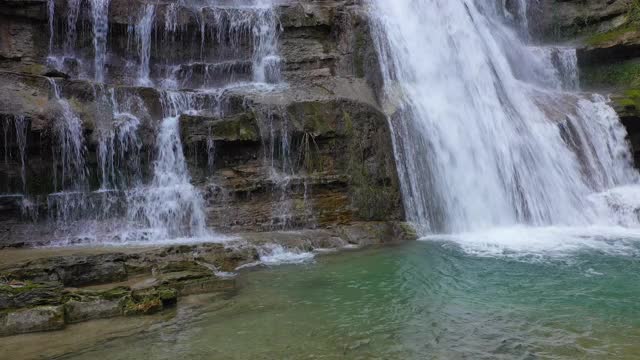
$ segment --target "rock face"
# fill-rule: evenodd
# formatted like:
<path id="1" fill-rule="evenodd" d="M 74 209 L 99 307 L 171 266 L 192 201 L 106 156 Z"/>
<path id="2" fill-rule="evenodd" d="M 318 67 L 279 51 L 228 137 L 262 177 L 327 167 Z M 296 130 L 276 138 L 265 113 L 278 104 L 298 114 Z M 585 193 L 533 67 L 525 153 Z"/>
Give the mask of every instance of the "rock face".
<path id="1" fill-rule="evenodd" d="M 616 27 L 624 22 L 629 7 L 633 4 L 634 0 L 610 0 L 606 1 L 596 0 L 542 0 L 531 5 L 530 16 L 536 20 L 531 23 L 533 33 L 548 40 L 569 40 L 590 35 L 596 32 L 602 32 Z"/>
<path id="2" fill-rule="evenodd" d="M 629 139 L 635 154 L 636 164 L 640 164 L 640 116 L 638 99 L 640 83 L 640 4 L 634 0 L 594 1 L 569 1 L 543 0 L 538 7 L 531 11 L 538 14 L 537 33 L 544 40 L 569 41 L 578 43 L 577 53 L 580 70 L 580 80 L 583 89 L 611 94 L 612 104 L 620 117 L 629 134 Z"/>
<path id="3" fill-rule="evenodd" d="M 0 193 L 20 195 L 0 198 L 0 244 L 17 246 L 32 243 L 45 243 L 49 233 L 90 213 L 90 221 L 105 220 L 104 210 L 108 205 L 110 217 L 122 216 L 126 211 L 119 202 L 133 185 L 121 186 L 108 194 L 98 189 L 112 188 L 116 172 L 119 181 L 135 171 L 141 184 L 151 181 L 161 120 L 179 99 L 190 99 L 200 111 L 179 112 L 180 138 L 192 182 L 204 196 L 206 225 L 222 232 L 278 230 L 343 225 L 361 221 L 396 221 L 404 219 L 389 127 L 376 97 L 379 83 L 378 64 L 364 8 L 356 1 L 283 1 L 274 8 L 282 85 L 263 92 L 240 87 L 225 88 L 225 84 L 251 80 L 257 71 L 255 41 L 247 38 L 242 24 L 257 21 L 253 13 L 210 7 L 192 7 L 171 2 L 111 0 L 102 20 L 98 19 L 87 1 L 74 8 L 68 0 L 53 0 L 53 18 L 45 0 L 11 1 L 0 3 L 0 118 L 6 142 L 0 149 Z M 73 169 L 75 159 L 60 154 L 69 149 L 59 124 L 71 114 L 80 121 L 83 142 L 77 151 L 85 160 L 82 169 Z M 133 117 L 138 121 L 134 144 L 125 151 L 119 129 Z M 105 54 L 100 55 L 99 21 L 108 25 Z M 82 201 L 59 203 L 62 193 L 82 191 Z M 98 58 L 104 62 L 102 81 L 96 83 Z M 208 93 L 190 90 L 203 88 L 226 89 Z M 266 81 L 270 81 L 270 63 L 266 63 Z M 273 19 L 259 12 L 262 22 Z M 80 176 L 84 183 L 70 186 Z M 135 156 L 136 163 L 123 161 Z M 269 54 L 262 62 L 272 61 Z"/>

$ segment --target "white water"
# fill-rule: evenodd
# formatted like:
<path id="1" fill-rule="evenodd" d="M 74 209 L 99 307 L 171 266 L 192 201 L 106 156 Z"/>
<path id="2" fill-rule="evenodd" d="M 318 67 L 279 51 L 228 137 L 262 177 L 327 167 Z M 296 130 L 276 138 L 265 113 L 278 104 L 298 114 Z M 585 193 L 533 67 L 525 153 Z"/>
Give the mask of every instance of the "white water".
<path id="1" fill-rule="evenodd" d="M 99 130 L 99 139 L 97 152 L 100 180 L 100 190 L 125 189 L 138 183 L 141 177 L 140 164 L 140 152 L 143 145 L 138 133 L 141 121 L 136 115 L 132 114 L 129 110 L 135 107 L 144 107 L 142 100 L 134 95 L 126 94 L 126 98 L 123 104 L 118 101 L 115 91 L 110 89 L 110 102 L 113 107 L 113 121 L 108 128 Z"/>
<path id="2" fill-rule="evenodd" d="M 54 135 L 56 142 L 53 149 L 54 157 L 53 171 L 54 173 L 54 185 L 55 189 L 65 191 L 69 190 L 74 191 L 84 190 L 87 171 L 85 164 L 86 147 L 84 143 L 84 136 L 82 130 L 82 121 L 75 113 L 67 100 L 61 97 L 59 85 L 52 79 L 49 80 L 57 107 L 57 118 L 53 126 Z M 61 173 L 57 172 L 60 167 Z"/>
<path id="3" fill-rule="evenodd" d="M 280 245 L 272 244 L 265 246 L 259 250 L 260 262 L 263 264 L 267 265 L 300 264 L 311 260 L 315 257 L 313 253 L 300 251 L 293 249 L 287 249 Z"/>
<path id="4" fill-rule="evenodd" d="M 53 80 L 56 108 L 61 115 L 55 120 L 56 142 L 53 149 L 57 159 L 54 165 L 56 192 L 48 196 L 49 215 L 56 222 L 55 235 L 60 245 L 148 243 L 156 241 L 167 242 L 214 241 L 222 239 L 207 228 L 204 201 L 198 189 L 192 184 L 180 138 L 179 121 L 181 114 L 201 114 L 224 117 L 223 103 L 227 87 L 247 85 L 266 90 L 280 80 L 280 59 L 278 55 L 279 22 L 272 2 L 267 0 L 228 1 L 212 0 L 184 0 L 170 4 L 158 3 L 141 6 L 135 27 L 130 25 L 127 49 L 132 49 L 138 55 L 121 59 L 118 50 L 109 48 L 109 0 L 91 0 L 87 1 L 93 46 L 93 59 L 78 48 L 77 35 L 80 31 L 78 18 L 84 2 L 77 0 L 66 0 L 65 27 L 56 35 L 55 22 L 62 18 L 61 14 L 55 17 L 55 2 L 49 1 L 50 48 L 49 59 L 57 69 L 84 76 L 93 72 L 95 81 L 97 157 L 96 173 L 101 187 L 92 191 L 88 187 L 89 169 L 81 118 L 74 111 Z M 194 89 L 198 90 L 160 91 L 162 110 L 161 119 L 155 119 L 135 90 L 122 87 L 110 89 L 102 83 L 124 81 L 126 85 L 153 86 L 157 84 L 166 89 Z M 142 132 L 155 128 L 155 146 L 150 150 L 151 178 L 145 179 L 141 157 L 147 153 L 142 148 Z M 178 14 L 185 11 L 199 19 L 200 34 L 185 37 L 187 28 L 179 23 Z M 213 133 L 206 143 L 208 168 L 214 172 L 215 144 Z M 107 66 L 117 66 L 133 70 L 133 80 L 117 78 L 118 67 L 110 75 Z M 184 53 L 160 54 L 173 46 L 183 47 Z M 199 42 L 200 54 L 190 57 L 192 42 Z M 168 69 L 166 78 L 157 74 L 158 66 Z M 164 8 L 164 19 L 156 19 L 162 12 Z M 93 68 L 82 67 L 93 62 Z M 163 56 L 151 58 L 156 53 Z"/>
<path id="5" fill-rule="evenodd" d="M 407 215 L 425 234 L 438 232 L 459 233 L 520 225 L 539 226 L 561 226 L 618 225 L 620 221 L 614 208 L 599 205 L 590 199 L 592 194 L 607 191 L 614 187 L 638 183 L 638 174 L 632 167 L 622 125 L 603 97 L 569 93 L 573 82 L 562 78 L 577 75 L 575 62 L 567 72 L 567 55 L 554 62 L 548 51 L 529 47 L 503 21 L 499 9 L 484 1 L 462 0 L 400 0 L 396 1 L 372 0 L 371 10 L 384 79 L 387 108 L 390 114 Z M 547 78 L 541 78 L 536 74 L 547 74 Z"/>
<path id="6" fill-rule="evenodd" d="M 139 64 L 138 84 L 144 86 L 150 86 L 153 84 L 149 78 L 150 70 L 149 64 L 151 51 L 151 37 L 153 28 L 155 13 L 155 5 L 151 4 L 148 4 L 143 8 L 144 12 L 138 23 L 135 27 L 135 32 L 138 45 L 140 66 Z"/>
<path id="7" fill-rule="evenodd" d="M 140 188 L 131 192 L 129 196 L 128 216 L 130 220 L 137 222 L 141 221 L 143 225 L 157 232 L 154 236 L 157 240 L 181 237 L 204 237 L 208 232 L 206 226 L 203 201 L 197 189 L 191 184 L 182 149 L 179 132 L 178 116 L 170 116 L 163 120 L 157 140 L 157 158 L 154 163 L 153 180 L 149 186 Z"/>
<path id="8" fill-rule="evenodd" d="M 110 0 L 90 0 L 92 19 L 92 25 L 94 48 L 94 76 L 96 81 L 100 82 L 104 82 L 104 72 L 107 54 L 107 38 L 109 27 L 109 23 L 108 16 Z"/>
<path id="9" fill-rule="evenodd" d="M 14 123 L 16 136 L 17 146 L 18 144 L 19 157 L 21 165 L 21 169 L 22 193 L 27 194 L 26 162 L 26 157 L 27 135 L 28 131 L 29 123 L 28 119 L 24 116 L 16 116 L 14 119 Z"/>

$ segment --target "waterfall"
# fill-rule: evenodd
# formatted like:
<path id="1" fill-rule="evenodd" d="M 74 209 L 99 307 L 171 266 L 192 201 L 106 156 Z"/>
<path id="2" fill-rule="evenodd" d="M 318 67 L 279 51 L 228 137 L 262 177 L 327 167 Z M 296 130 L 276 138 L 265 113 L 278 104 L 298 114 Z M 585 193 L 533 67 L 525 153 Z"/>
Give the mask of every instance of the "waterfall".
<path id="1" fill-rule="evenodd" d="M 278 55 L 278 20 L 274 10 L 269 4 L 263 0 L 258 0 L 259 9 L 257 15 L 257 20 L 254 25 L 253 32 L 257 43 L 254 47 L 253 62 L 253 81 L 260 83 L 276 83 L 281 80 L 280 67 L 280 63 L 281 59 Z"/>
<path id="2" fill-rule="evenodd" d="M 143 86 L 149 86 L 153 84 L 149 78 L 150 69 L 149 65 L 151 44 L 151 35 L 153 27 L 155 10 L 155 5 L 151 4 L 147 4 L 144 8 L 144 13 L 135 28 L 135 32 L 138 43 L 139 55 L 140 60 L 138 79 L 138 83 Z"/>
<path id="3" fill-rule="evenodd" d="M 140 223 L 149 228 L 155 240 L 183 237 L 202 237 L 208 234 L 205 217 L 203 200 L 197 189 L 193 186 L 187 169 L 179 133 L 179 116 L 168 116 L 163 120 L 157 139 L 157 157 L 153 166 L 153 180 L 149 186 L 136 189 L 130 192 L 128 202 L 128 217 L 130 221 Z"/>
<path id="4" fill-rule="evenodd" d="M 207 228 L 205 202 L 199 188 L 193 185 L 179 130 L 181 116 L 186 114 L 222 118 L 229 88 L 243 87 L 243 91 L 253 92 L 262 91 L 281 81 L 278 39 L 281 30 L 277 12 L 270 0 L 227 1 L 213 0 L 185 0 L 144 4 L 138 7 L 137 22 L 127 28 L 127 43 L 110 42 L 109 13 L 110 0 L 66 0 L 65 27 L 59 27 L 60 34 L 55 33 L 57 23 L 61 18 L 52 0 L 48 2 L 50 35 L 49 62 L 58 69 L 74 77 L 83 77 L 93 71 L 95 106 L 94 119 L 84 119 L 84 107 L 76 109 L 74 101 L 64 98 L 60 87 L 67 82 L 49 80 L 53 89 L 52 103 L 56 114 L 53 122 L 54 192 L 47 197 L 48 210 L 61 244 L 73 244 L 79 242 L 116 242 L 157 241 L 188 238 L 211 238 L 212 232 Z M 94 53 L 82 50 L 83 42 L 77 39 L 84 34 L 79 19 L 86 3 Z M 207 168 L 211 174 L 215 171 L 215 134 L 210 133 L 206 138 Z M 85 145 L 84 122 L 96 125 L 91 139 L 95 141 L 96 169 L 88 156 L 94 147 Z M 160 96 L 159 115 L 149 108 L 147 95 L 140 87 L 153 87 Z M 182 22 L 184 13 L 197 20 L 200 33 L 191 34 Z M 286 198 L 287 182 L 283 182 L 281 198 Z M 151 166 L 146 172 L 144 157 L 147 153 Z M 135 56 L 128 55 L 132 48 Z"/>
<path id="5" fill-rule="evenodd" d="M 54 187 L 64 189 L 81 190 L 85 185 L 86 173 L 85 158 L 86 148 L 84 142 L 84 136 L 82 130 L 82 122 L 72 109 L 68 101 L 61 96 L 59 86 L 54 80 L 49 78 L 49 82 L 52 88 L 55 101 L 58 106 L 58 117 L 53 127 L 56 142 L 54 146 L 53 153 L 55 154 L 53 171 L 54 175 Z M 60 166 L 61 173 L 58 178 L 58 165 Z"/>
<path id="6" fill-rule="evenodd" d="M 76 42 L 77 28 L 77 22 L 80 11 L 81 0 L 68 0 L 67 9 L 68 9 L 67 18 L 66 36 L 64 46 L 64 51 L 65 55 L 69 55 L 73 54 L 74 48 Z"/>
<path id="7" fill-rule="evenodd" d="M 140 153 L 143 144 L 138 135 L 138 131 L 141 121 L 138 117 L 130 112 L 133 107 L 144 108 L 143 102 L 139 97 L 127 94 L 123 104 L 119 102 L 115 90 L 111 88 L 109 97 L 113 108 L 113 123 L 111 127 L 99 130 L 99 142 L 97 151 L 101 190 L 125 189 L 129 186 L 136 185 L 141 179 L 140 162 Z"/>
<path id="8" fill-rule="evenodd" d="M 27 194 L 26 164 L 26 154 L 27 136 L 29 123 L 27 118 L 24 116 L 16 116 L 14 119 L 14 123 L 18 148 L 19 152 L 19 157 L 21 165 L 21 169 L 22 193 Z"/>
<path id="9" fill-rule="evenodd" d="M 109 27 L 108 13 L 110 0 L 90 0 L 91 5 L 92 23 L 94 50 L 94 72 L 95 80 L 102 83 L 104 80 L 104 68 L 106 63 L 107 47 L 107 38 Z"/>
<path id="10" fill-rule="evenodd" d="M 624 129 L 604 97 L 576 93 L 577 75 L 574 49 L 530 47 L 504 17 L 504 11 L 490 2 L 469 0 L 371 0 L 371 21 L 384 79 L 384 102 L 391 126 L 407 216 L 425 233 L 474 231 L 501 226 L 526 225 L 539 226 L 554 225 L 581 226 L 597 224 L 620 225 L 614 207 L 600 206 L 594 196 L 618 187 L 638 183 L 638 174 L 632 167 Z"/>

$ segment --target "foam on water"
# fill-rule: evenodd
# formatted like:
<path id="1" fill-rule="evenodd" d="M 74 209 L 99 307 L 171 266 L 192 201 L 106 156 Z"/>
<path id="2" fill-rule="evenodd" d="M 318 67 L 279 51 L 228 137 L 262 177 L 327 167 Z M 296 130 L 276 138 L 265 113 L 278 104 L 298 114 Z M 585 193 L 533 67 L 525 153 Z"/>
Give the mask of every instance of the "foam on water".
<path id="1" fill-rule="evenodd" d="M 514 226 L 512 227 L 501 227 L 481 231 L 446 235 L 430 235 L 420 239 L 426 241 L 448 241 L 455 244 L 468 254 L 486 257 L 502 257 L 523 260 L 545 260 L 563 258 L 585 252 L 593 252 L 610 255 L 640 256 L 640 229 L 616 226 L 562 227 L 538 227 Z"/>
<path id="2" fill-rule="evenodd" d="M 274 244 L 269 244 L 259 249 L 260 263 L 267 265 L 298 264 L 312 260 L 314 257 L 313 253 L 291 249 L 287 249 L 280 245 Z"/>

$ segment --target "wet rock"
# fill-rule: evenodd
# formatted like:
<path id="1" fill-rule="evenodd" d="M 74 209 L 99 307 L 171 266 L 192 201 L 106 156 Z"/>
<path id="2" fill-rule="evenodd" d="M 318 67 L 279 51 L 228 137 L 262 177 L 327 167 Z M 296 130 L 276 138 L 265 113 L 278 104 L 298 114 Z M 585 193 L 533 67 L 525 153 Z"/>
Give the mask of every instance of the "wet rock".
<path id="1" fill-rule="evenodd" d="M 133 315 L 149 315 L 161 311 L 165 308 L 175 305 L 177 301 L 178 293 L 176 289 L 168 287 L 155 287 L 147 289 L 133 291 L 128 299 L 124 302 L 124 315 L 130 316 Z"/>
<path id="2" fill-rule="evenodd" d="M 259 129 L 254 115 L 250 111 L 236 115 L 219 119 L 211 117 L 191 115 L 182 115 L 180 118 L 180 125 L 184 143 L 188 145 L 193 144 L 204 144 L 208 140 L 228 142 L 257 142 L 260 140 L 259 133 Z"/>
<path id="3" fill-rule="evenodd" d="M 612 0 L 608 1 L 594 0 L 543 0 L 532 6 L 529 15 L 534 19 L 529 23 L 532 27 L 531 33 L 541 36 L 548 40 L 564 40 L 606 31 L 614 28 L 624 22 L 628 11 L 634 0 Z"/>
<path id="4" fill-rule="evenodd" d="M 65 319 L 66 323 L 75 323 L 89 320 L 115 317 L 122 315 L 123 304 L 123 300 L 116 300 L 94 299 L 96 300 L 80 301 L 71 300 L 65 303 Z"/>
<path id="5" fill-rule="evenodd" d="M 62 293 L 63 289 L 60 283 L 47 283 L 41 284 L 29 282 L 25 282 L 17 285 L 11 284 L 6 284 L 0 285 L 0 309 L 31 307 L 41 305 L 59 305 L 62 301 Z"/>
<path id="6" fill-rule="evenodd" d="M 240 247 L 223 248 L 218 251 L 199 251 L 199 254 L 195 257 L 200 261 L 212 265 L 220 271 L 231 272 L 240 266 L 258 261 L 259 257 L 258 253 L 255 247 L 245 246 Z"/>
<path id="7" fill-rule="evenodd" d="M 0 313 L 0 336 L 5 336 L 17 334 L 34 332 L 56 330 L 64 328 L 65 324 L 64 319 L 64 306 L 37 306 L 39 307 L 28 308 Z"/>
<path id="8" fill-rule="evenodd" d="M 127 276 L 125 265 L 125 256 L 122 254 L 99 254 L 101 255 L 57 257 L 34 260 L 15 266 L 0 271 L 5 276 L 10 279 L 30 280 L 36 282 L 58 281 L 67 286 L 80 286 L 96 284 L 101 284 L 125 280 Z"/>

